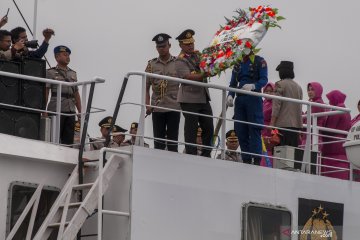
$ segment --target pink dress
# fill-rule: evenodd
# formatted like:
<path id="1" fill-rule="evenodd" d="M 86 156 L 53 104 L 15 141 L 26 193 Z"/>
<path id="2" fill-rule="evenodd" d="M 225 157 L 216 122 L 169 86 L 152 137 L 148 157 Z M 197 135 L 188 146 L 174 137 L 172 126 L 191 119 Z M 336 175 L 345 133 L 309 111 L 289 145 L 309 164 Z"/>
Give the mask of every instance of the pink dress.
<path id="1" fill-rule="evenodd" d="M 315 94 L 314 98 L 310 99 L 309 100 L 309 101 L 319 103 L 325 104 L 322 98 L 323 88 L 321 84 L 317 82 L 312 82 L 308 84 L 307 87 L 311 86 L 314 90 Z M 325 116 L 321 117 L 318 117 L 317 120 L 317 126 L 324 127 L 327 117 Z M 311 113 L 315 113 L 324 112 L 327 110 L 324 108 L 319 107 L 315 106 L 312 106 L 311 109 Z M 303 134 L 301 140 L 301 144 L 303 147 L 306 143 L 306 134 Z M 318 142 L 319 143 L 318 148 L 321 153 L 322 147 L 321 142 L 322 144 L 322 139 L 320 136 Z M 305 124 L 307 123 L 307 119 L 305 117 L 303 123 Z"/>
<path id="2" fill-rule="evenodd" d="M 264 99 L 263 105 L 264 125 L 269 125 L 271 120 L 272 108 L 272 99 Z M 271 129 L 265 128 L 263 128 L 262 133 L 263 140 L 266 141 L 266 139 L 271 137 Z M 270 86 L 272 89 L 273 91 L 275 88 L 275 84 L 270 82 L 268 84 L 267 83 L 263 89 L 263 90 Z M 267 166 L 265 158 L 263 157 L 260 163 L 261 166 Z M 268 156 L 272 156 L 272 149 L 267 149 Z M 272 158 L 269 158 L 271 165 L 271 167 L 273 162 Z"/>
<path id="3" fill-rule="evenodd" d="M 323 156 L 322 163 L 324 165 L 345 168 L 349 169 L 349 162 L 340 162 L 328 159 L 326 158 L 334 158 L 338 159 L 347 160 L 346 152 L 343 146 L 342 146 L 344 142 L 335 142 L 337 143 L 324 144 L 322 154 L 323 152 Z M 342 114 L 328 116 L 324 127 L 340 130 L 349 131 L 351 124 L 351 117 L 349 113 Z M 326 95 L 329 100 L 330 105 L 341 107 L 345 107 L 344 103 L 347 96 L 338 90 L 334 90 Z M 349 179 L 349 171 L 344 171 L 333 173 L 325 173 L 328 171 L 336 171 L 337 169 L 326 167 L 322 167 L 322 175 L 335 178 L 344 179 Z M 333 136 L 337 137 L 346 138 L 346 136 L 342 134 L 338 134 L 325 132 L 324 134 Z M 324 137 L 323 140 L 324 143 L 334 141 L 336 141 L 336 139 Z"/>

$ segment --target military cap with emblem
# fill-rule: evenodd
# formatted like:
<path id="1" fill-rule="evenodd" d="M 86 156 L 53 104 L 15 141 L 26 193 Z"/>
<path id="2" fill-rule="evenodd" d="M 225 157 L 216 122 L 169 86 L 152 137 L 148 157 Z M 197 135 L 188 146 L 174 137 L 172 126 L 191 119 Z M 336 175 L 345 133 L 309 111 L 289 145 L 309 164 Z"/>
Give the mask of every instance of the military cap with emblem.
<path id="1" fill-rule="evenodd" d="M 133 122 L 132 124 L 131 122 L 131 126 L 130 129 L 137 129 L 138 127 L 138 123 L 137 122 Z"/>
<path id="2" fill-rule="evenodd" d="M 63 45 L 61 45 L 54 48 L 54 54 L 57 54 L 61 52 L 66 52 L 70 54 L 71 54 L 71 50 L 67 47 Z"/>
<path id="3" fill-rule="evenodd" d="M 123 133 L 127 131 L 127 130 L 117 125 L 114 125 L 113 132 L 116 133 L 120 133 L 118 132 Z"/>
<path id="4" fill-rule="evenodd" d="M 171 37 L 171 36 L 165 33 L 161 33 L 157 34 L 157 35 L 153 37 L 152 41 L 155 41 L 157 47 L 162 46 L 166 45 L 166 44 Z"/>
<path id="5" fill-rule="evenodd" d="M 194 37 L 193 39 L 193 35 L 195 35 L 195 33 L 192 29 L 188 29 L 184 31 L 175 39 L 177 40 L 181 43 L 186 44 L 190 44 L 195 42 Z"/>
<path id="6" fill-rule="evenodd" d="M 235 130 L 229 130 L 226 134 L 226 139 L 229 141 L 236 141 L 234 140 L 238 141 L 238 138 L 237 138 Z"/>
<path id="7" fill-rule="evenodd" d="M 112 122 L 112 117 L 110 116 L 108 116 L 104 118 L 99 122 L 98 126 L 99 125 L 100 127 L 109 128 L 110 128 L 110 126 Z"/>

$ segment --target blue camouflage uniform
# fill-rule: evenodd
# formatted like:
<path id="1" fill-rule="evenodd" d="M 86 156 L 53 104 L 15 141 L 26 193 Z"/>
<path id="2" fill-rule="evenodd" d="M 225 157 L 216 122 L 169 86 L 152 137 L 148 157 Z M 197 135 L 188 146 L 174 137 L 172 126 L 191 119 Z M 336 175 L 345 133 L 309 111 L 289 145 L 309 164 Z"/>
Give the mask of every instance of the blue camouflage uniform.
<path id="1" fill-rule="evenodd" d="M 255 56 L 254 64 L 248 58 L 234 67 L 231 78 L 230 87 L 241 89 L 245 84 L 254 84 L 256 88 L 252 91 L 261 92 L 261 90 L 268 82 L 268 72 L 266 60 L 259 56 Z M 235 101 L 234 118 L 236 120 L 244 121 L 259 124 L 264 124 L 263 113 L 263 105 L 262 98 L 259 97 L 241 94 L 237 94 Z M 262 153 L 261 132 L 262 127 L 234 122 L 234 128 L 238 137 L 240 146 L 242 152 L 246 152 L 260 154 Z M 245 163 L 251 163 L 254 159 L 254 164 L 259 165 L 260 163 L 261 157 L 242 153 L 242 158 Z M 230 91 L 228 94 L 234 97 L 235 93 Z"/>

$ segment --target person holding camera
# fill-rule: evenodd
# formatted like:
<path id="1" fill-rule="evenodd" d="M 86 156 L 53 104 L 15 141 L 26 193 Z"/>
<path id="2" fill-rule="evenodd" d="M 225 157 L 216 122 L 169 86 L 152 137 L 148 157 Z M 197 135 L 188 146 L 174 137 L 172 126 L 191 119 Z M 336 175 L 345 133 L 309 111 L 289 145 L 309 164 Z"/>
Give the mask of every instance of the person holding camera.
<path id="1" fill-rule="evenodd" d="M 36 40 L 29 41 L 27 37 L 26 30 L 21 27 L 17 27 L 13 29 L 12 28 L 11 33 L 12 43 L 14 44 L 19 43 L 17 42 L 23 43 L 23 48 L 16 50 L 14 58 L 17 59 L 21 59 L 26 57 L 39 59 L 43 58 L 46 53 L 48 49 L 49 43 L 49 41 L 54 34 L 54 30 L 48 28 L 44 30 L 43 31 L 44 40 L 40 46 L 38 45 L 38 41 Z M 30 51 L 29 48 L 37 49 L 33 51 Z"/>
<path id="2" fill-rule="evenodd" d="M 61 93 L 57 93 L 57 85 L 47 85 L 46 94 L 45 98 L 47 101 L 50 88 L 51 90 L 51 98 L 48 107 L 48 111 L 56 112 L 56 102 L 58 94 L 61 94 L 61 109 L 61 113 L 72 114 L 70 115 L 62 115 L 60 119 L 60 142 L 63 144 L 73 144 L 74 140 L 75 112 L 76 114 L 76 108 L 80 117 L 81 111 L 81 101 L 79 93 L 77 86 L 62 86 Z M 57 66 L 52 68 L 48 69 L 46 74 L 46 78 L 60 81 L 71 82 L 77 82 L 77 77 L 76 72 L 69 68 L 68 65 L 70 62 L 70 57 L 71 51 L 68 47 L 60 45 L 54 48 L 55 59 L 57 62 Z"/>
<path id="3" fill-rule="evenodd" d="M 9 61 L 13 59 L 14 55 L 18 49 L 24 48 L 23 47 L 23 43 L 19 42 L 16 42 L 18 43 L 12 45 L 11 42 L 11 34 L 9 31 L 5 30 L 0 30 L 0 59 Z"/>
<path id="4" fill-rule="evenodd" d="M 10 48 L 11 46 L 11 34 L 9 31 L 5 30 L 0 30 L 0 59 L 3 60 L 11 60 L 12 57 Z"/>

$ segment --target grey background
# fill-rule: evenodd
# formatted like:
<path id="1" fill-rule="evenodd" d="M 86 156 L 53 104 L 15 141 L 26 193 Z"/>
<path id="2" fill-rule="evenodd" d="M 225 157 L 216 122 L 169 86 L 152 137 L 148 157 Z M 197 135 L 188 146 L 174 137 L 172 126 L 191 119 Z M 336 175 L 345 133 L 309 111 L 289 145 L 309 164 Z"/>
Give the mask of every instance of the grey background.
<path id="1" fill-rule="evenodd" d="M 262 49 L 260 53 L 267 61 L 269 70 L 269 81 L 278 81 L 278 73 L 274 70 L 281 60 L 294 60 L 296 80 L 303 86 L 304 99 L 307 99 L 306 84 L 312 81 L 319 81 L 324 86 L 324 101 L 328 103 L 325 94 L 337 88 L 347 94 L 346 106 L 353 109 L 352 117 L 357 114 L 356 104 L 359 99 L 358 91 L 359 47 L 360 39 L 358 21 L 359 2 L 354 0 L 333 1 L 317 0 L 287 1 L 283 0 L 267 1 L 230 0 L 222 1 L 188 0 L 176 1 L 154 0 L 150 1 L 138 0 L 127 1 L 121 0 L 38 0 L 38 15 L 37 38 L 42 41 L 41 31 L 47 27 L 53 28 L 57 34 L 51 41 L 47 56 L 54 67 L 55 65 L 51 49 L 60 44 L 68 45 L 72 50 L 70 67 L 77 71 L 79 81 L 88 80 L 95 76 L 104 77 L 108 82 L 97 87 L 93 105 L 108 109 L 106 114 L 91 115 L 89 132 L 93 137 L 100 134 L 96 123 L 107 114 L 112 114 L 121 85 L 124 73 L 134 70 L 144 70 L 148 60 L 158 56 L 151 38 L 161 31 L 173 35 L 171 53 L 176 56 L 179 52 L 178 43 L 173 39 L 187 27 L 196 30 L 196 48 L 201 50 L 207 46 L 219 25 L 225 22 L 223 16 L 231 17 L 235 9 L 263 4 L 279 8 L 279 13 L 287 19 L 281 22 L 282 29 L 271 29 L 259 45 Z M 17 26 L 25 26 L 11 0 L 0 0 L 0 15 L 4 15 L 10 6 L 9 23 L 3 28 L 9 30 Z M 139 120 L 139 109 L 132 107 L 124 107 L 120 111 L 117 123 L 125 128 L 129 128 L 131 122 Z M 138 78 L 131 78 L 125 97 L 126 101 L 140 101 L 140 82 Z M 33 22 L 33 0 L 17 0 L 19 5 L 31 27 Z M 220 114 L 220 93 L 211 91 L 214 115 Z M 212 78 L 211 83 L 227 85 L 231 76 L 231 71 L 228 71 L 219 78 Z M 146 119 L 146 133 L 152 136 L 151 118 Z M 232 108 L 228 112 L 228 117 L 232 117 Z"/>

